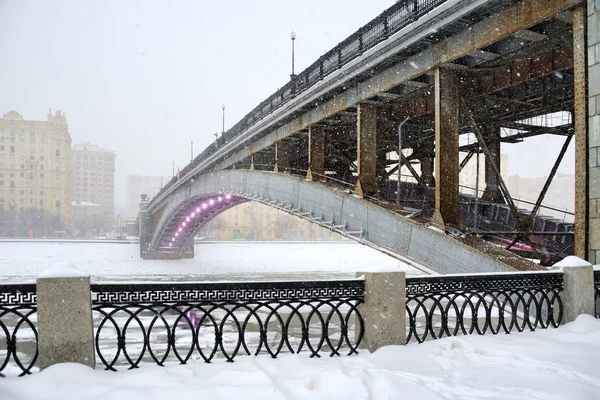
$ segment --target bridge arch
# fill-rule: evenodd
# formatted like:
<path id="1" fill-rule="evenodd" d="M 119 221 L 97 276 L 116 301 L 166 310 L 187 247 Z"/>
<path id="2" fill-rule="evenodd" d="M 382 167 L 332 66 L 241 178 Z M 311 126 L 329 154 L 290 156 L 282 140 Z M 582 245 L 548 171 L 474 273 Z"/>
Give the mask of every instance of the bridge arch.
<path id="1" fill-rule="evenodd" d="M 144 212 L 154 220 L 153 227 L 145 239 L 140 240 L 142 254 L 152 252 L 171 251 L 193 245 L 193 234 L 217 215 L 234 206 L 246 201 L 256 201 L 288 212 L 415 265 L 424 267 L 439 273 L 494 272 L 515 270 L 510 266 L 466 245 L 460 241 L 439 231 L 432 229 L 363 199 L 339 189 L 286 174 L 249 170 L 225 170 L 201 175 L 181 185 L 167 197 L 149 205 Z"/>

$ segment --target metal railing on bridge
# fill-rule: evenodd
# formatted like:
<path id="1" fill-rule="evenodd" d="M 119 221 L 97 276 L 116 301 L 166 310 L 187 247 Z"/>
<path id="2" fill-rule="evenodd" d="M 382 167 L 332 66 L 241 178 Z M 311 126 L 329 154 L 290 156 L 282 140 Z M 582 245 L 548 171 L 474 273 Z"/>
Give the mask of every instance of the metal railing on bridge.
<path id="1" fill-rule="evenodd" d="M 226 132 L 215 142 L 210 145 L 180 172 L 180 176 L 185 176 L 204 159 L 216 152 L 218 148 L 239 136 L 250 127 L 320 81 L 399 31 L 420 18 L 448 0 L 402 0 L 397 2 L 322 56 L 285 85 L 257 106 Z M 156 196 L 169 189 L 177 180 L 174 176 Z"/>

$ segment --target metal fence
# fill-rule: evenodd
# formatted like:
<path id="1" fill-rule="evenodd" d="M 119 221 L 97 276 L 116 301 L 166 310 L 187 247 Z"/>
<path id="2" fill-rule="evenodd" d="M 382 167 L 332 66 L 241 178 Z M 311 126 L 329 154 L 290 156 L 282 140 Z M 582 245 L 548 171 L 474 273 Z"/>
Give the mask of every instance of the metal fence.
<path id="1" fill-rule="evenodd" d="M 36 284 L 1 284 L 0 289 L 0 377 L 15 375 L 23 376 L 36 371 L 35 365 L 38 355 L 38 343 L 36 293 Z"/>
<path id="2" fill-rule="evenodd" d="M 311 356 L 350 354 L 356 353 L 363 335 L 363 321 L 357 306 L 364 302 L 364 280 L 348 280 L 342 281 L 294 282 L 256 282 L 177 284 L 92 284 L 92 297 L 95 331 L 95 347 L 98 358 L 107 370 L 115 370 L 119 367 L 134 368 L 144 361 L 164 365 L 168 362 L 186 363 L 191 359 L 209 362 L 218 357 L 231 361 L 240 354 L 257 355 L 262 352 L 274 357 L 283 352 L 296 353 L 307 350 Z"/>
<path id="3" fill-rule="evenodd" d="M 436 339 L 446 336 L 493 333 L 529 330 L 539 328 L 558 327 L 561 321 L 563 312 L 562 302 L 559 293 L 563 287 L 563 276 L 561 272 L 527 273 L 460 276 L 408 277 L 406 283 L 406 305 L 408 321 L 407 343 L 413 341 L 422 342 L 429 339 Z"/>
<path id="4" fill-rule="evenodd" d="M 262 102 L 225 133 L 215 142 L 210 145 L 182 170 L 180 175 L 184 176 L 203 160 L 216 152 L 218 148 L 231 141 L 266 116 L 284 105 L 292 99 L 329 75 L 415 21 L 448 0 L 402 0 L 397 2 L 322 56 L 288 83 Z M 178 180 L 174 177 L 156 196 L 167 190 Z"/>

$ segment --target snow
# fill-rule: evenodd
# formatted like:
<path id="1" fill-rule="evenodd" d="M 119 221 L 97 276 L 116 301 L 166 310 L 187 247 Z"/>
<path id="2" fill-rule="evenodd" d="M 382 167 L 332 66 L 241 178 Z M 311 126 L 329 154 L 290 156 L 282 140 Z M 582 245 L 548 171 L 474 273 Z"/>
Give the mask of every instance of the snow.
<path id="1" fill-rule="evenodd" d="M 600 321 L 590 316 L 582 315 L 574 322 L 555 329 L 500 335 L 452 337 L 416 345 L 384 347 L 372 354 L 364 350 L 353 356 L 311 358 L 306 355 L 284 355 L 275 359 L 265 356 L 236 358 L 234 363 L 219 361 L 207 364 L 196 361 L 183 365 L 156 366 L 146 364 L 136 370 L 113 372 L 92 369 L 78 364 L 60 364 L 26 377 L 1 379 L 0 384 L 0 399 L 29 400 L 77 399 L 86 400 L 112 399 L 116 400 L 185 399 L 313 399 L 373 400 L 394 399 L 444 400 L 473 399 L 542 399 L 546 400 L 565 399 L 589 400 L 600 398 Z"/>
<path id="2" fill-rule="evenodd" d="M 556 263 L 552 266 L 552 269 L 557 269 L 561 268 L 592 266 L 592 264 L 587 261 L 576 256 L 567 256 L 562 260 Z"/>
<path id="3" fill-rule="evenodd" d="M 123 243 L 84 243 L 0 242 L 0 282 L 13 282 L 34 281 L 40 273 L 55 263 L 67 261 L 96 281 L 167 281 L 266 280 L 341 279 L 354 278 L 356 272 L 395 271 L 404 271 L 408 274 L 420 274 L 418 270 L 371 248 L 352 242 L 283 243 L 229 242 L 197 244 L 195 248 L 195 258 L 188 260 L 142 260 L 139 255 L 139 244 Z"/>
<path id="4" fill-rule="evenodd" d="M 58 262 L 48 268 L 38 275 L 39 278 L 59 278 L 82 277 L 87 277 L 90 276 L 80 271 L 70 262 Z"/>

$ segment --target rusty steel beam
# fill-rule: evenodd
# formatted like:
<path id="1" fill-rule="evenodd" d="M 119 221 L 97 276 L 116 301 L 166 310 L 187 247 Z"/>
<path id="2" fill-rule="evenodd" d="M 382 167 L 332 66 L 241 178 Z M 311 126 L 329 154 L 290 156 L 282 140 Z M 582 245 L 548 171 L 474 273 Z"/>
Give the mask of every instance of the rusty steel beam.
<path id="1" fill-rule="evenodd" d="M 377 116 L 378 112 L 377 107 L 370 104 L 359 103 L 358 107 L 357 118 L 357 181 L 355 191 L 360 197 L 371 196 L 377 196 L 378 192 L 377 179 L 377 157 L 376 153 L 377 145 L 377 129 L 378 131 Z"/>
<path id="2" fill-rule="evenodd" d="M 325 133 L 323 127 L 313 126 L 309 126 L 308 143 L 308 160 L 309 166 L 307 174 L 307 179 L 312 180 L 321 180 L 325 175 L 325 156 Z"/>
<path id="3" fill-rule="evenodd" d="M 337 113 L 389 90 L 408 81 L 412 80 L 435 68 L 458 59 L 474 51 L 479 50 L 522 30 L 582 3 L 584 0 L 530 0 L 523 2 L 518 2 L 485 20 L 475 24 L 471 28 L 440 42 L 360 83 L 342 93 L 258 139 L 249 135 L 234 145 L 238 150 L 228 149 L 235 154 L 211 165 L 215 170 L 223 169 L 255 152 L 271 145 L 281 139 Z"/>
<path id="4" fill-rule="evenodd" d="M 437 68 L 435 72 L 435 174 L 436 178 L 435 195 L 435 209 L 432 222 L 445 230 L 446 223 L 459 229 L 465 228 L 459 210 L 459 121 L 460 104 L 459 89 L 460 82 L 459 75 L 453 70 Z"/>
<path id="5" fill-rule="evenodd" d="M 545 196 L 561 163 L 564 156 L 573 136 L 574 135 L 569 135 L 565 141 L 554 164 L 541 192 L 540 193 L 531 213 L 531 229 L 533 229 L 534 219 L 541 206 Z"/>
<path id="6" fill-rule="evenodd" d="M 498 68 L 495 72 L 475 75 L 470 73 L 472 71 L 466 71 L 463 78 L 467 80 L 465 87 L 464 98 L 475 98 L 489 95 L 494 92 L 532 80 L 573 66 L 573 55 L 571 51 L 564 52 L 553 50 L 548 52 L 541 54 L 530 60 L 520 60 L 511 62 L 506 67 Z M 431 88 L 411 92 L 406 95 L 402 101 L 387 104 L 387 106 L 393 109 L 391 116 L 394 121 L 400 121 L 409 116 L 418 116 L 432 113 L 434 108 L 434 99 Z"/>
<path id="7" fill-rule="evenodd" d="M 586 38 L 585 23 L 586 17 L 585 6 L 581 5 L 573 10 L 573 48 L 574 70 L 574 108 L 573 113 L 575 144 L 575 186 L 574 255 L 587 260 L 588 250 L 588 164 L 587 102 Z"/>

